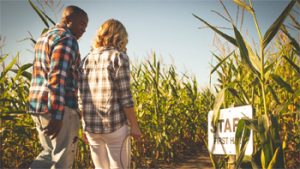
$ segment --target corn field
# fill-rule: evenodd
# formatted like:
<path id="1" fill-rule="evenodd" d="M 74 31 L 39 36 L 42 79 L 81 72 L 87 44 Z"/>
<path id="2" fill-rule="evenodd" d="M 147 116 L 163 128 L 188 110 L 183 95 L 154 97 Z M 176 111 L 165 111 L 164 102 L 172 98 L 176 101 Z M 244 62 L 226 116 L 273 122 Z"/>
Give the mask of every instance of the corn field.
<path id="1" fill-rule="evenodd" d="M 197 146 L 200 148 L 204 145 L 203 140 L 206 136 L 207 124 L 207 112 L 211 109 L 214 98 L 213 94 L 208 90 L 199 91 L 197 84 L 196 79 L 185 76 L 180 77 L 173 66 L 169 67 L 161 66 L 153 53 L 153 60 L 132 67 L 132 89 L 136 107 L 137 115 L 143 135 L 142 141 L 138 143 L 133 142 L 133 154 L 132 166 L 146 168 L 158 167 L 161 162 L 170 162 L 180 156 L 184 151 L 188 151 Z M 20 67 L 15 63 L 17 56 L 2 73 L 1 78 L 1 112 L 1 149 L 2 159 L 1 164 L 3 168 L 22 168 L 27 167 L 34 158 L 41 150 L 38 140 L 34 124 L 30 116 L 26 114 L 27 105 L 26 107 L 28 93 L 30 74 L 27 70 L 31 67 L 31 63 Z M 79 150 L 76 157 L 75 168 L 93 168 L 88 147 L 81 139 L 78 146 Z M 16 75 L 10 79 L 8 71 L 13 71 Z M 13 70 L 12 66 L 19 68 Z M 7 54 L 3 59 L 8 56 Z"/>
<path id="2" fill-rule="evenodd" d="M 300 164 L 300 53 L 299 40 L 290 33 L 284 21 L 290 16 L 293 28 L 299 31 L 300 27 L 299 18 L 299 12 L 292 12 L 295 8 L 300 6 L 299 1 L 291 0 L 269 29 L 262 35 L 251 0 L 247 1 L 234 0 L 237 6 L 252 16 L 258 33 L 259 45 L 250 45 L 241 31 L 237 27 L 237 21 L 233 21 L 224 4 L 220 1 L 224 8 L 227 15 L 222 17 L 229 19 L 234 36 L 230 36 L 198 16 L 193 14 L 196 20 L 210 28 L 231 45 L 228 50 L 212 54 L 217 63 L 211 70 L 211 76 L 217 76 L 217 83 L 210 89 L 199 89 L 197 81 L 193 76 L 186 74 L 180 74 L 173 65 L 167 66 L 160 62 L 155 53 L 151 54 L 150 60 L 144 60 L 139 63 L 131 64 L 131 83 L 137 116 L 143 135 L 140 142 L 132 142 L 132 154 L 131 168 L 159 168 L 163 164 L 176 162 L 186 153 L 197 149 L 206 149 L 207 139 L 207 115 L 210 110 L 214 110 L 214 117 L 212 123 L 217 124 L 219 109 L 243 105 L 252 105 L 254 112 L 254 119 L 245 118 L 239 121 L 235 141 L 236 145 L 235 168 L 297 168 Z M 0 137 L 1 168 L 27 168 L 41 150 L 35 126 L 30 115 L 26 114 L 27 108 L 27 99 L 31 76 L 31 63 L 20 65 L 18 61 L 19 55 L 13 56 L 6 54 L 1 54 L 0 59 L 2 70 L 0 77 L 0 118 L 1 122 Z M 88 145 L 79 139 L 78 150 L 73 168 L 93 168 Z M 217 157 L 210 153 L 211 162 L 215 168 L 229 168 L 228 156 Z M 250 156 L 245 156 L 245 147 L 249 139 L 249 130 L 254 131 L 254 153 Z M 49 23 L 55 23 L 33 3 L 29 1 L 35 12 L 37 12 L 46 26 L 45 30 L 49 29 Z M 12 56 L 13 60 L 6 65 L 2 64 Z M 35 39 L 29 38 L 34 43 Z"/>
<path id="3" fill-rule="evenodd" d="M 234 21 L 222 1 L 220 1 L 224 8 L 226 15 L 222 17 L 227 19 L 232 27 L 234 37 L 223 32 L 200 17 L 194 15 L 198 20 L 210 28 L 232 45 L 231 51 L 214 55 L 218 62 L 210 73 L 217 73 L 219 83 L 216 87 L 218 92 L 215 103 L 214 108 L 213 124 L 216 125 L 219 115 L 220 108 L 224 108 L 242 105 L 252 105 L 254 112 L 254 119 L 249 119 L 245 118 L 239 121 L 235 137 L 236 150 L 235 163 L 235 168 L 241 167 L 246 158 L 253 168 L 297 168 L 300 161 L 300 142 L 299 138 L 300 128 L 299 112 L 300 104 L 300 66 L 300 51 L 299 42 L 289 32 L 284 22 L 287 17 L 290 17 L 293 26 L 299 33 L 299 14 L 294 6 L 300 6 L 299 1 L 293 0 L 288 4 L 272 25 L 267 30 L 263 36 L 258 22 L 252 0 L 246 1 L 238 0 L 234 0 L 237 6 L 252 16 L 259 39 L 258 45 L 251 45 L 237 28 L 237 24 L 239 20 Z M 245 150 L 250 134 L 251 129 L 254 133 L 254 152 L 251 157 L 245 157 Z M 227 166 L 222 162 L 217 161 L 212 156 L 212 161 L 215 168 L 222 168 Z"/>

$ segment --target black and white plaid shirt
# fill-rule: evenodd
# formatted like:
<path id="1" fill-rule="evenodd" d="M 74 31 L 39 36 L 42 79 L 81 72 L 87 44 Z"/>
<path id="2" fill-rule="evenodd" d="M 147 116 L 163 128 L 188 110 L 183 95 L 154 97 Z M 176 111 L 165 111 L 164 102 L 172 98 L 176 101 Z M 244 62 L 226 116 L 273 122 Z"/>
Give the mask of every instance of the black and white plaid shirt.
<path id="1" fill-rule="evenodd" d="M 117 50 L 112 47 L 102 47 L 93 50 L 82 62 L 80 67 L 79 94 L 79 108 L 83 115 L 83 122 L 84 130 L 93 133 L 99 133 L 101 134 L 114 132 L 128 122 L 122 107 L 131 107 L 134 105 L 130 88 L 130 74 L 129 59 L 126 54 Z"/>

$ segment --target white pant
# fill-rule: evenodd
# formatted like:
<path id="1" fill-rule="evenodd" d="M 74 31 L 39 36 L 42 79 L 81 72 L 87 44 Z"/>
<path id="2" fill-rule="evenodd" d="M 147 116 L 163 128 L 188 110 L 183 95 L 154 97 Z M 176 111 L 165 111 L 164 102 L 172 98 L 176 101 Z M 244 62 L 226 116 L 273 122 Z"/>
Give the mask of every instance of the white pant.
<path id="1" fill-rule="evenodd" d="M 51 117 L 50 113 L 43 115 L 32 115 L 32 119 L 36 124 L 36 128 L 38 132 L 40 142 L 43 148 L 42 152 L 41 152 L 31 164 L 30 169 L 56 169 L 60 168 L 62 169 L 71 168 L 74 160 L 77 148 L 78 137 L 78 133 L 80 122 L 79 116 L 77 111 L 66 106 L 64 108 L 63 124 L 56 138 L 51 140 L 50 137 L 44 134 L 43 130 L 48 124 Z"/>
<path id="2" fill-rule="evenodd" d="M 128 125 L 124 125 L 124 126 L 114 132 L 106 134 L 97 134 L 86 132 L 86 134 L 90 147 L 92 159 L 96 169 L 106 169 L 129 168 L 131 157 L 130 158 L 131 149 L 129 133 Z"/>

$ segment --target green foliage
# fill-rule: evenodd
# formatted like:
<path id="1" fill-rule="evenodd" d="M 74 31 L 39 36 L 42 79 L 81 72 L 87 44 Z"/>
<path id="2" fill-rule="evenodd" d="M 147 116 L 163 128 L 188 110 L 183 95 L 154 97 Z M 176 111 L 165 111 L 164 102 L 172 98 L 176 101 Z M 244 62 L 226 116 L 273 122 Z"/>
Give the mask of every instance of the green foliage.
<path id="1" fill-rule="evenodd" d="M 286 137 L 287 133 L 279 131 L 279 128 L 287 125 L 285 115 L 290 114 L 292 108 L 292 114 L 298 118 L 288 120 L 292 122 L 290 128 L 294 130 L 299 128 L 299 103 L 294 100 L 299 100 L 300 95 L 299 84 L 299 45 L 283 26 L 285 20 L 289 15 L 297 1 L 291 0 L 290 2 L 276 20 L 267 30 L 264 36 L 262 36 L 257 21 L 255 12 L 252 5 L 252 1 L 249 0 L 249 6 L 245 1 L 237 0 L 233 0 L 236 4 L 249 12 L 253 17 L 254 21 L 259 37 L 259 49 L 253 50 L 231 19 L 233 29 L 235 37 L 230 37 L 199 17 L 194 15 L 199 20 L 236 47 L 233 53 L 223 57 L 214 55 L 218 61 L 217 65 L 213 69 L 212 73 L 217 72 L 219 83 L 217 87 L 218 95 L 214 107 L 214 124 L 218 120 L 220 108 L 224 107 L 251 104 L 255 110 L 254 119 L 245 119 L 241 120 L 238 126 L 236 136 L 236 168 L 240 167 L 244 157 L 245 145 L 249 137 L 247 133 L 251 128 L 255 135 L 255 144 L 253 157 L 251 162 L 253 168 L 276 168 L 295 167 L 300 162 L 299 159 L 294 160 L 292 166 L 285 163 L 290 159 L 286 153 L 284 157 L 284 151 L 286 142 L 299 143 L 298 139 L 290 139 Z M 271 41 L 275 43 L 281 39 L 286 40 L 277 45 L 275 52 L 271 54 L 266 48 Z M 292 154 L 300 152 L 299 147 L 293 147 Z M 278 34 L 279 40 L 273 41 Z M 280 28 L 286 36 L 279 32 Z M 282 67 L 289 71 L 281 71 Z M 290 42 L 287 42 L 286 37 L 290 38 Z M 297 22 L 297 18 L 292 21 Z M 229 18 L 230 16 L 225 8 Z M 259 54 L 255 52 L 259 50 Z M 295 133 L 292 135 L 300 135 Z"/>
<path id="2" fill-rule="evenodd" d="M 136 167 L 158 167 L 160 163 L 171 162 L 178 158 L 186 151 L 192 151 L 197 145 L 200 149 L 204 144 L 203 141 L 206 137 L 207 125 L 207 113 L 212 107 L 214 96 L 208 89 L 199 92 L 196 79 L 185 75 L 181 77 L 177 74 L 175 67 L 166 67 L 161 65 L 154 55 L 152 62 L 148 61 L 132 67 L 132 89 L 136 107 L 137 115 L 144 136 L 140 143 L 132 142 L 132 165 Z M 0 100 L 1 124 L 1 136 L 2 144 L 1 149 L 2 159 L 1 168 L 26 168 L 41 150 L 34 124 L 31 119 L 30 115 L 26 114 L 27 106 L 27 99 L 30 79 L 27 70 L 32 66 L 29 63 L 19 67 L 16 63 L 17 57 L 2 71 L 0 82 L 1 96 Z M 88 146 L 80 139 L 78 146 L 78 151 L 73 168 L 80 168 L 93 167 Z M 7 72 L 13 72 L 12 77 Z M 15 70 L 14 66 L 18 67 Z"/>
<path id="3" fill-rule="evenodd" d="M 135 161 L 139 167 L 157 167 L 161 161 L 167 161 L 169 162 L 177 158 L 185 151 L 191 150 L 195 146 L 199 146 L 203 145 L 202 139 L 205 138 L 207 129 L 207 112 L 211 109 L 214 98 L 213 94 L 208 89 L 200 92 L 198 88 L 196 79 L 186 76 L 180 77 L 177 73 L 174 66 L 166 67 L 162 67 L 160 62 L 156 60 L 155 54 L 154 53 L 152 62 L 148 61 L 132 68 L 132 89 L 136 106 L 137 116 L 144 136 L 139 146 L 134 147 L 134 157 L 144 161 Z M 139 166 L 139 164 L 150 164 L 147 166 Z"/>
<path id="4" fill-rule="evenodd" d="M 1 127 L 0 131 L 1 139 L 1 168 L 22 168 L 28 166 L 29 162 L 28 160 L 11 160 L 14 159 L 33 158 L 36 152 L 40 150 L 38 142 L 33 141 L 37 137 L 34 126 L 31 120 L 29 115 L 25 114 L 27 107 L 27 100 L 29 85 L 30 76 L 28 76 L 29 72 L 26 71 L 33 65 L 27 64 L 23 66 L 20 66 L 16 63 L 19 56 L 17 55 L 4 69 L 1 73 L 0 82 L 0 119 Z M 1 58 L 7 58 L 8 55 L 6 55 Z M 0 64 L 5 60 L 3 59 Z"/>
<path id="5" fill-rule="evenodd" d="M 148 61 L 132 67 L 132 88 L 138 119 L 144 136 L 141 142 L 138 143 L 132 142 L 132 167 L 158 167 L 159 163 L 170 162 L 177 158 L 185 151 L 192 151 L 196 145 L 201 148 L 206 137 L 207 123 L 207 112 L 211 109 L 214 98 L 213 94 L 207 89 L 199 92 L 196 79 L 191 78 L 186 75 L 179 77 L 174 66 L 167 68 L 161 65 L 154 55 L 152 62 Z M 33 121 L 31 119 L 30 115 L 26 114 L 29 89 L 31 74 L 27 71 L 33 64 L 26 64 L 20 67 L 16 64 L 18 57 L 17 55 L 10 64 L 6 66 L 1 74 L 0 84 L 1 94 L 0 110 L 1 114 L 1 140 L 3 140 L 1 147 L 2 160 L 1 168 L 27 168 L 41 150 Z M 73 168 L 93 168 L 88 145 L 84 143 L 82 139 L 79 139 L 78 150 Z M 51 18 L 41 10 L 30 0 L 28 0 L 32 8 L 38 15 L 46 27 L 42 32 L 46 31 L 49 27 L 49 21 L 54 24 Z M 8 55 L 0 58 L 2 63 Z M 13 78 L 8 72 L 9 72 L 15 73 Z M 37 42 L 32 38 L 28 38 L 34 43 Z M 83 130 L 80 130 L 81 135 Z"/>

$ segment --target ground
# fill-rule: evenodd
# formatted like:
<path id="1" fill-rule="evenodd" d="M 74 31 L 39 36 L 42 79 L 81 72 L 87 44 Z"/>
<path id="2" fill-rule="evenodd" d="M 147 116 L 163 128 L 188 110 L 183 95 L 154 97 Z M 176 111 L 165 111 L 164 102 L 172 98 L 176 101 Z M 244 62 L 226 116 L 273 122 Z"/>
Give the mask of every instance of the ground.
<path id="1" fill-rule="evenodd" d="M 159 169 L 160 168 L 165 169 L 163 168 L 181 169 L 189 169 L 193 168 L 204 169 L 213 169 L 212 163 L 211 163 L 210 159 L 209 154 L 207 151 L 203 150 L 199 150 L 199 151 L 192 153 L 186 154 L 185 152 L 184 157 L 183 157 L 175 163 L 169 164 L 160 165 Z"/>

